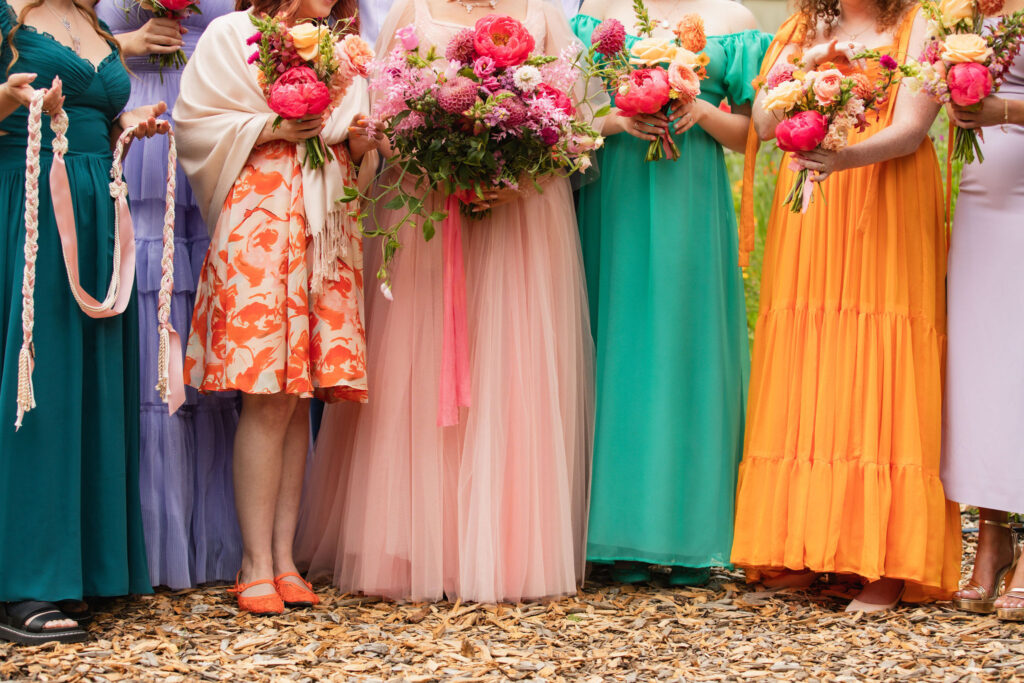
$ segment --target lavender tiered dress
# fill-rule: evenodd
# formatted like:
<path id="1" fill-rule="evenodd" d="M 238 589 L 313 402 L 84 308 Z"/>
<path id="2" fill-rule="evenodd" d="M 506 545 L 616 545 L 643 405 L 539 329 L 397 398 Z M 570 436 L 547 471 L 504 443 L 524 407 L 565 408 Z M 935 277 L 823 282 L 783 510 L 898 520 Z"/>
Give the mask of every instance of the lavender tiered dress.
<path id="1" fill-rule="evenodd" d="M 140 490 L 151 583 L 177 589 L 211 581 L 233 579 L 240 563 L 241 543 L 234 507 L 231 468 L 231 457 L 239 403 L 235 393 L 201 395 L 187 387 L 187 402 L 171 417 L 156 391 L 157 343 L 156 313 L 161 264 L 167 140 L 165 136 L 134 142 L 124 164 L 135 228 L 141 356 L 141 389 Z M 171 314 L 173 326 L 184 339 L 188 335 L 198 277 L 210 239 L 184 172 L 179 168 L 177 176 L 175 244 L 175 287 Z M 171 109 L 178 95 L 180 70 L 152 65 L 146 56 L 126 59 L 133 76 L 128 109 L 164 100 Z M 128 0 L 100 0 L 95 10 L 116 34 L 135 31 L 152 16 Z M 233 10 L 233 0 L 201 0 L 202 14 L 187 17 L 184 52 L 190 54 L 208 22 Z"/>
<path id="2" fill-rule="evenodd" d="M 1024 512 L 1024 355 L 1021 338 L 1024 331 L 1024 272 L 1020 262 L 1024 247 L 1024 126 L 1006 125 L 985 128 L 982 147 L 986 161 L 965 166 L 955 213 L 948 272 L 948 360 L 943 441 L 942 480 L 948 498 L 959 503 L 1007 511 Z M 1017 100 L 1024 100 L 1024 55 L 1018 56 L 997 96 Z"/>

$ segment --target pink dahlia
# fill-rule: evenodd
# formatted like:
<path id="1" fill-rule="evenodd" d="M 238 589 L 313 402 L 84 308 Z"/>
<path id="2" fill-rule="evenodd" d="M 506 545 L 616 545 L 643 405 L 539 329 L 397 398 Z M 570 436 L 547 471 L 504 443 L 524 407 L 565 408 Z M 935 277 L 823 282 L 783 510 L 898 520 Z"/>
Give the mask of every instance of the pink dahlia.
<path id="1" fill-rule="evenodd" d="M 467 28 L 462 30 L 453 37 L 446 48 L 445 55 L 446 59 L 464 64 L 468 64 L 474 61 L 475 55 L 474 40 L 475 42 L 475 31 Z"/>
<path id="2" fill-rule="evenodd" d="M 476 100 L 478 92 L 477 86 L 470 78 L 463 76 L 457 77 L 441 85 L 437 94 L 437 100 L 440 107 L 449 113 L 456 114 L 461 113 L 473 105 Z"/>
<path id="3" fill-rule="evenodd" d="M 624 26 L 621 22 L 615 19 L 606 19 L 593 31 L 591 39 L 594 46 L 598 53 L 606 56 L 610 56 L 619 53 L 624 49 L 626 34 Z"/>
<path id="4" fill-rule="evenodd" d="M 502 90 L 494 94 L 500 96 L 505 93 L 514 95 L 501 101 L 499 107 L 507 113 L 503 123 L 506 128 L 515 128 L 520 126 L 525 123 L 528 117 L 528 112 L 526 106 L 521 99 L 509 90 Z"/>

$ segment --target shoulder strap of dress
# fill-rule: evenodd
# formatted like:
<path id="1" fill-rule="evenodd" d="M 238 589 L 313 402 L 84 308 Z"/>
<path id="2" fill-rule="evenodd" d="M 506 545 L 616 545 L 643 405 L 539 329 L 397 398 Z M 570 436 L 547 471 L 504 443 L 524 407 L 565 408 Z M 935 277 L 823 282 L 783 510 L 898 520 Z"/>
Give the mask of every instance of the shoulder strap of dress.
<path id="1" fill-rule="evenodd" d="M 744 267 L 749 265 L 749 257 L 755 246 L 756 223 L 754 213 L 753 193 L 756 158 L 760 143 L 751 118 L 748 128 L 744 164 L 744 171 L 739 228 L 739 265 Z M 807 19 L 801 12 L 792 15 L 783 23 L 769 47 L 762 62 L 758 78 L 755 81 L 755 88 L 758 88 L 785 48 L 790 44 L 803 41 L 807 28 Z"/>

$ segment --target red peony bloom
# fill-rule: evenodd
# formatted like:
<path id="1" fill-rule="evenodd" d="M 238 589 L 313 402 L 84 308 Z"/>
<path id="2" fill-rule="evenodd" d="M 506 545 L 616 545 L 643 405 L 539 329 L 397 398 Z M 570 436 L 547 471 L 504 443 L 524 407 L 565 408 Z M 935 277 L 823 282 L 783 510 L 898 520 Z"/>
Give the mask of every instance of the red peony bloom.
<path id="1" fill-rule="evenodd" d="M 543 98 L 550 100 L 555 106 L 566 114 L 571 116 L 575 114 L 575 109 L 570 99 L 567 94 L 545 83 L 540 83 L 533 92 L 534 99 Z"/>
<path id="2" fill-rule="evenodd" d="M 307 66 L 291 68 L 280 76 L 269 89 L 268 104 L 273 111 L 284 119 L 295 119 L 322 113 L 330 103 L 330 93 L 326 85 L 319 80 L 315 72 Z"/>
<path id="3" fill-rule="evenodd" d="M 656 113 L 670 101 L 670 89 L 667 72 L 660 67 L 633 70 L 625 86 L 626 92 L 619 91 L 615 99 L 615 104 L 620 110 L 621 115 L 629 117 L 634 116 L 639 113 L 648 114 Z"/>
<path id="4" fill-rule="evenodd" d="M 810 151 L 815 149 L 824 139 L 828 133 L 829 123 L 827 118 L 818 111 L 803 111 L 790 118 L 779 123 L 776 129 L 776 136 L 778 147 L 786 152 Z"/>
<path id="5" fill-rule="evenodd" d="M 496 67 L 501 68 L 519 65 L 527 59 L 535 46 L 534 39 L 520 21 L 504 15 L 488 15 L 478 20 L 475 25 L 474 44 L 477 55 L 493 58 Z"/>
<path id="6" fill-rule="evenodd" d="M 952 101 L 959 106 L 970 106 L 976 104 L 986 97 L 991 93 L 993 85 L 992 77 L 988 68 L 981 64 L 972 62 L 954 64 L 949 70 L 946 79 Z"/>

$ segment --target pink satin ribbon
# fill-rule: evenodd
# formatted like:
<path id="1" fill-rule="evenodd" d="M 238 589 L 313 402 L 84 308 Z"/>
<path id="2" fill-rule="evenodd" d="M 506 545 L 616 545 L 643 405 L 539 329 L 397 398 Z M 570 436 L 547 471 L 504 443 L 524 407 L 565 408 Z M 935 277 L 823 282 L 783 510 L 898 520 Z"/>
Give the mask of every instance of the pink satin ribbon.
<path id="1" fill-rule="evenodd" d="M 168 394 L 167 399 L 169 414 L 173 415 L 185 401 L 185 385 L 183 365 L 183 355 L 181 338 L 169 323 L 165 323 L 160 327 L 167 330 L 169 342 L 168 347 Z"/>
<path id="2" fill-rule="evenodd" d="M 444 206 L 447 214 L 442 224 L 443 252 L 443 340 L 439 398 L 438 425 L 444 427 L 456 425 L 459 421 L 459 407 L 470 407 L 470 384 L 467 327 L 467 312 L 460 207 L 460 202 L 457 197 L 449 195 Z"/>
<path id="3" fill-rule="evenodd" d="M 806 212 L 813 198 L 814 186 L 814 181 L 812 181 L 808 172 L 805 178 L 802 189 L 802 201 L 801 214 Z M 789 164 L 788 169 L 798 173 L 805 169 L 793 158 Z"/>
<path id="4" fill-rule="evenodd" d="M 80 300 L 90 307 L 99 308 L 103 305 L 83 289 L 80 283 L 78 259 L 77 234 L 71 193 L 65 162 L 60 156 L 55 155 L 52 162 L 49 179 L 53 208 L 70 285 Z M 136 254 L 132 221 L 126 196 L 122 194 L 115 199 L 118 205 L 121 264 L 119 273 L 120 287 L 114 304 L 110 309 L 96 311 L 82 310 L 86 315 L 95 319 L 112 317 L 124 313 L 130 300 L 134 283 Z M 171 415 L 183 404 L 185 396 L 181 340 L 172 327 L 169 331 L 169 407 Z"/>
<path id="5" fill-rule="evenodd" d="M 81 301 L 90 306 L 99 308 L 103 305 L 81 287 L 78 264 L 77 235 L 72 200 L 65 162 L 60 156 L 54 155 L 49 180 L 53 207 L 70 285 Z M 135 273 L 135 249 L 133 228 L 126 198 L 120 195 L 116 200 L 119 204 L 119 232 L 121 257 L 120 278 L 121 285 L 113 307 L 103 311 L 82 311 L 95 319 L 112 317 L 125 311 L 131 296 Z"/>

